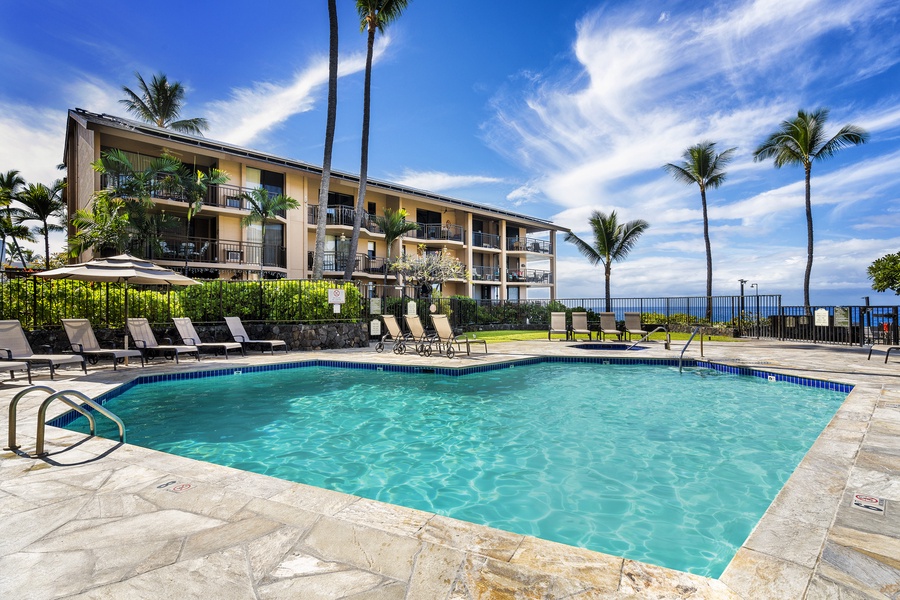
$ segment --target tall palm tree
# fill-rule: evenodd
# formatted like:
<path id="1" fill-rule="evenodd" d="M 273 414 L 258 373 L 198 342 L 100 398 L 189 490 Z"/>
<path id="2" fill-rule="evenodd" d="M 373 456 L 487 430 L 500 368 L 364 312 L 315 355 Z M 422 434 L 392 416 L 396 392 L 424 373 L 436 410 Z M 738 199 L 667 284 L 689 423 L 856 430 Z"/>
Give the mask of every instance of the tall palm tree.
<path id="1" fill-rule="evenodd" d="M 408 5 L 409 0 L 357 0 L 357 8 L 361 23 L 361 31 L 367 31 L 367 50 L 364 86 L 364 96 L 363 119 L 361 149 L 361 162 L 359 180 L 359 188 L 353 228 L 350 244 L 351 252 L 355 252 L 358 244 L 365 200 L 367 177 L 368 153 L 371 97 L 371 77 L 375 35 L 376 31 L 383 32 L 385 27 L 397 19 Z M 352 276 L 353 265 L 352 261 L 347 264 L 344 274 L 344 280 L 350 280 Z"/>
<path id="2" fill-rule="evenodd" d="M 42 184 L 31 184 L 26 189 L 19 193 L 17 198 L 24 208 L 16 217 L 16 221 L 21 224 L 25 221 L 37 221 L 41 224 L 33 228 L 32 232 L 43 237 L 45 248 L 45 268 L 50 270 L 50 257 L 49 236 L 50 232 L 60 232 L 66 230 L 63 226 L 50 220 L 57 219 L 65 222 L 66 214 L 66 205 L 62 198 L 62 193 L 67 184 L 61 180 L 56 180 L 49 186 Z"/>
<path id="3" fill-rule="evenodd" d="M 574 244 L 579 252 L 594 266 L 601 262 L 604 266 L 605 276 L 605 296 L 606 312 L 611 311 L 611 294 L 610 283 L 612 261 L 623 261 L 633 248 L 640 237 L 649 227 L 649 223 L 641 218 L 620 224 L 615 210 L 608 215 L 595 209 L 589 221 L 594 235 L 593 245 L 583 240 L 572 232 L 566 233 L 565 240 Z"/>
<path id="4" fill-rule="evenodd" d="M 799 110 L 796 118 L 783 121 L 778 130 L 770 135 L 753 153 L 754 161 L 760 161 L 773 158 L 775 167 L 780 168 L 785 165 L 802 165 L 805 173 L 805 201 L 808 241 L 808 257 L 804 279 L 804 306 L 811 307 L 809 293 L 813 254 L 813 224 L 811 204 L 811 168 L 813 162 L 830 157 L 846 146 L 864 144 L 868 139 L 869 134 L 862 128 L 852 125 L 845 125 L 831 138 L 826 137 L 825 128 L 829 115 L 829 109 L 820 108 L 810 113 Z"/>
<path id="5" fill-rule="evenodd" d="M 208 128 L 208 121 L 203 118 L 179 119 L 180 112 L 184 102 L 184 87 L 178 82 L 169 82 L 166 75 L 161 73 L 154 75 L 149 85 L 137 71 L 135 75 L 138 81 L 138 93 L 126 86 L 122 88 L 127 98 L 119 100 L 127 110 L 142 120 L 162 128 L 167 128 L 186 133 L 190 133 L 202 136 L 203 131 Z"/>
<path id="6" fill-rule="evenodd" d="M 406 221 L 407 213 L 405 209 L 400 209 L 396 211 L 385 207 L 383 216 L 375 216 L 375 222 L 384 233 L 387 248 L 384 269 L 384 279 L 382 296 L 384 296 L 384 289 L 386 291 L 388 270 L 391 261 L 392 249 L 394 242 L 407 232 L 419 229 L 418 223 Z"/>
<path id="7" fill-rule="evenodd" d="M 18 245 L 17 240 L 21 240 L 31 242 L 35 241 L 31 232 L 27 226 L 19 224 L 14 224 L 12 219 L 6 215 L 0 215 L 0 238 L 4 243 L 8 238 L 10 241 L 9 246 L 10 254 L 17 254 L 23 266 L 27 266 L 26 256 L 22 248 Z M 0 254 L 5 254 L 6 247 L 2 249 L 5 251 Z"/>
<path id="8" fill-rule="evenodd" d="M 0 174 L 0 207 L 5 209 L 5 218 L 9 221 L 8 226 L 4 226 L 3 231 L 12 231 L 14 217 L 20 210 L 11 206 L 12 202 L 17 199 L 17 194 L 26 184 L 25 180 L 20 175 L 19 170 L 11 170 L 4 173 Z M 23 254 L 17 240 L 20 239 L 27 240 L 29 236 L 14 235 L 7 233 L 3 233 L 0 238 L 3 243 L 3 250 L 6 246 L 5 241 L 7 237 L 11 237 L 12 246 L 24 266 L 25 262 Z M 5 254 L 5 252 L 0 252 L 0 254 Z"/>
<path id="9" fill-rule="evenodd" d="M 336 0 L 328 0 L 329 20 L 329 71 L 327 113 L 322 175 L 319 194 L 313 270 L 313 279 L 322 279 L 324 270 L 324 258 L 328 200 L 337 103 L 338 57 L 338 25 L 336 5 Z"/>
<path id="10" fill-rule="evenodd" d="M 250 213 L 241 220 L 245 226 L 255 223 L 261 223 L 261 233 L 262 245 L 260 253 L 260 269 L 259 280 L 263 281 L 265 238 L 266 222 L 280 212 L 300 208 L 300 203 L 295 199 L 281 194 L 270 196 L 268 190 L 264 188 L 257 188 L 248 193 L 242 194 L 242 198 L 246 200 L 250 207 Z"/>
<path id="11" fill-rule="evenodd" d="M 706 294 L 707 298 L 706 309 L 706 319 L 710 322 L 712 315 L 712 259 L 706 190 L 717 188 L 724 183 L 726 176 L 724 168 L 732 159 L 736 148 L 731 148 L 720 153 L 716 153 L 715 142 L 703 141 L 686 149 L 682 156 L 683 162 L 677 164 L 669 163 L 663 166 L 676 180 L 691 185 L 696 183 L 700 189 L 702 209 L 704 238 L 706 253 Z"/>

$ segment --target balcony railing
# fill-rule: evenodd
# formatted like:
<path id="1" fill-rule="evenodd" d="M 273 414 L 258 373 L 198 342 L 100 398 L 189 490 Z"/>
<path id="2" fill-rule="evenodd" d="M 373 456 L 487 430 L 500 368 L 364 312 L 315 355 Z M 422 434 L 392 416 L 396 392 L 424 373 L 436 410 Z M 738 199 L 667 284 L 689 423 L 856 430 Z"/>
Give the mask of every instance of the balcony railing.
<path id="1" fill-rule="evenodd" d="M 552 254 L 552 247 L 549 241 L 526 237 L 524 238 L 507 238 L 507 251 L 514 251 L 529 252 L 543 254 Z"/>
<path id="2" fill-rule="evenodd" d="M 327 207 L 327 212 L 326 225 L 338 225 L 352 227 L 354 226 L 355 208 L 344 206 Z M 366 212 L 363 213 L 362 227 L 372 233 L 384 233 L 375 221 L 375 217 Z M 318 214 L 318 205 L 310 205 L 308 208 L 308 224 L 313 225 L 317 224 Z"/>
<path id="3" fill-rule="evenodd" d="M 457 242 L 463 242 L 465 239 L 465 230 L 461 225 L 434 224 L 418 223 L 419 229 L 408 232 L 406 237 L 424 240 L 431 240 Z"/>
<path id="4" fill-rule="evenodd" d="M 500 249 L 500 236 L 498 235 L 479 232 L 476 231 L 472 233 L 473 246 L 483 248 Z"/>
<path id="5" fill-rule="evenodd" d="M 471 272 L 473 281 L 479 281 L 500 282 L 500 267 L 482 266 L 476 266 L 471 268 Z"/>
<path id="6" fill-rule="evenodd" d="M 372 274 L 383 274 L 385 267 L 385 257 L 372 257 L 366 254 L 356 254 L 353 272 L 364 272 Z M 337 272 L 343 273 L 345 271 L 348 259 L 348 255 L 344 253 L 326 252 L 324 255 L 324 271 Z M 314 261 L 314 252 L 308 252 L 308 268 L 312 270 Z"/>
<path id="7" fill-rule="evenodd" d="M 264 267 L 286 268 L 286 250 L 285 246 L 239 241 L 178 236 L 164 236 L 158 240 L 147 242 L 143 247 L 133 246 L 129 250 L 135 254 L 152 260 L 175 261 L 182 262 L 186 260 L 191 263 L 206 263 L 223 268 L 245 265 L 259 265 L 262 257 Z"/>

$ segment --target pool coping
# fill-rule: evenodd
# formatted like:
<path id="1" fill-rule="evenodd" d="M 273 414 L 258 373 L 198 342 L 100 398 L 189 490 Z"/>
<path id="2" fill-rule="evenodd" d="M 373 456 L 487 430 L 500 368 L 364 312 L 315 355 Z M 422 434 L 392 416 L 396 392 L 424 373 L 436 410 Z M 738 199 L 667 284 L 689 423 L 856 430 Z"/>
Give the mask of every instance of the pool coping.
<path id="1" fill-rule="evenodd" d="M 843 589 L 868 589 L 856 567 L 841 572 L 841 564 L 847 565 L 847 550 L 865 545 L 859 555 L 870 561 L 885 551 L 870 548 L 871 539 L 890 545 L 870 522 L 873 516 L 850 508 L 848 494 L 854 490 L 880 494 L 895 501 L 900 484 L 894 474 L 875 477 L 870 471 L 872 449 L 864 443 L 873 421 L 884 414 L 884 385 L 861 380 L 846 384 L 855 386 L 720 578 L 714 580 L 535 539 L 521 540 L 513 556 L 499 562 L 471 539 L 495 539 L 498 530 L 465 524 L 467 542 L 460 545 L 459 531 L 451 544 L 439 536 L 430 541 L 421 539 L 426 524 L 440 522 L 446 536 L 446 518 L 431 515 L 412 537 L 429 548 L 436 546 L 462 553 L 468 566 L 460 578 L 506 573 L 505 577 L 548 578 L 555 586 L 566 584 L 573 594 L 620 594 L 631 593 L 646 597 L 802 597 L 811 591 Z M 808 375 L 817 371 L 815 364 L 801 370 L 786 364 L 765 364 L 765 370 L 755 369 L 739 356 L 726 356 L 694 362 L 699 366 L 714 365 L 721 369 L 747 370 L 822 381 Z M 391 513 L 401 522 L 420 512 L 384 504 L 376 510 Z M 864 454 L 869 463 L 860 477 L 850 478 L 859 457 Z M 350 505 L 371 509 L 374 501 L 353 500 Z M 396 534 L 397 522 L 374 523 Z M 886 370 L 875 378 L 892 382 L 896 376 Z M 63 445 L 78 438 L 57 432 Z M 129 447 L 129 454 L 154 453 Z M 303 492 L 317 497 L 322 490 L 315 488 Z M 371 361 L 385 358 L 368 356 L 363 361 L 378 367 Z M 900 535 L 899 526 L 891 538 L 894 544 Z M 799 502 L 806 510 L 799 515 L 795 509 Z M 860 379 L 847 371 L 843 379 Z M 848 530 L 872 535 L 849 535 Z M 515 565 L 516 576 L 506 572 Z M 838 561 L 830 555 L 843 553 Z M 889 431 L 893 422 L 890 418 L 886 420 Z M 606 356 L 596 358 L 594 362 L 606 360 Z M 888 455 L 895 449 L 888 444 Z M 768 361 L 755 360 L 761 365 Z"/>

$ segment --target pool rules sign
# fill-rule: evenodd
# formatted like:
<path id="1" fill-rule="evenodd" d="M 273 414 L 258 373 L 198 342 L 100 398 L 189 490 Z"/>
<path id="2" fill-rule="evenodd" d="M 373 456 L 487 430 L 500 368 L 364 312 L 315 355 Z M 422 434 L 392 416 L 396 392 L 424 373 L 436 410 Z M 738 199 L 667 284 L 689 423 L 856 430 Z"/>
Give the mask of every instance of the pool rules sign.
<path id="1" fill-rule="evenodd" d="M 341 311 L 341 305 L 345 303 L 346 297 L 345 289 L 339 288 L 331 288 L 328 292 L 328 297 L 329 303 L 333 305 L 333 312 L 338 315 Z"/>

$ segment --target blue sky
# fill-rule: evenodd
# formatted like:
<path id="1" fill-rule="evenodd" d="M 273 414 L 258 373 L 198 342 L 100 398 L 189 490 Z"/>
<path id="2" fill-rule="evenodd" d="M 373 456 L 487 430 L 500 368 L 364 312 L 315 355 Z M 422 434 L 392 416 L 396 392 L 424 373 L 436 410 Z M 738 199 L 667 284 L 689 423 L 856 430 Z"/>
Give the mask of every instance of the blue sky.
<path id="1" fill-rule="evenodd" d="M 405 14 L 378 39 L 373 78 L 369 175 L 552 220 L 588 239 L 591 210 L 618 211 L 621 219 L 645 218 L 652 225 L 627 260 L 613 265 L 612 294 L 619 297 L 704 294 L 705 263 L 699 190 L 674 181 L 661 165 L 678 161 L 685 148 L 707 138 L 737 151 L 724 186 L 709 193 L 715 294 L 736 294 L 740 277 L 759 284 L 760 293 L 781 293 L 785 303 L 801 303 L 806 251 L 802 169 L 751 161 L 756 145 L 799 109 L 831 108 L 832 131 L 849 122 L 870 130 L 870 144 L 850 148 L 813 167 L 815 246 L 811 299 L 816 304 L 897 303 L 895 294 L 874 294 L 864 270 L 875 259 L 900 248 L 900 27 L 900 5 L 894 0 L 770 0 L 725 2 L 557 2 L 464 0 L 448 3 L 412 0 Z M 163 72 L 188 87 L 184 117 L 204 116 L 213 123 L 207 137 L 321 165 L 327 76 L 327 4 L 325 0 L 258 4 L 198 1 L 183 9 L 155 11 L 136 3 L 46 1 L 6 3 L 0 34 L 0 170 L 18 169 L 30 181 L 49 182 L 60 175 L 66 109 L 74 107 L 122 115 L 120 86 L 135 86 L 133 74 Z M 358 173 L 365 41 L 353 2 L 339 0 L 341 71 L 333 168 Z M 603 274 L 561 240 L 558 279 L 560 298 L 602 296 Z"/>

